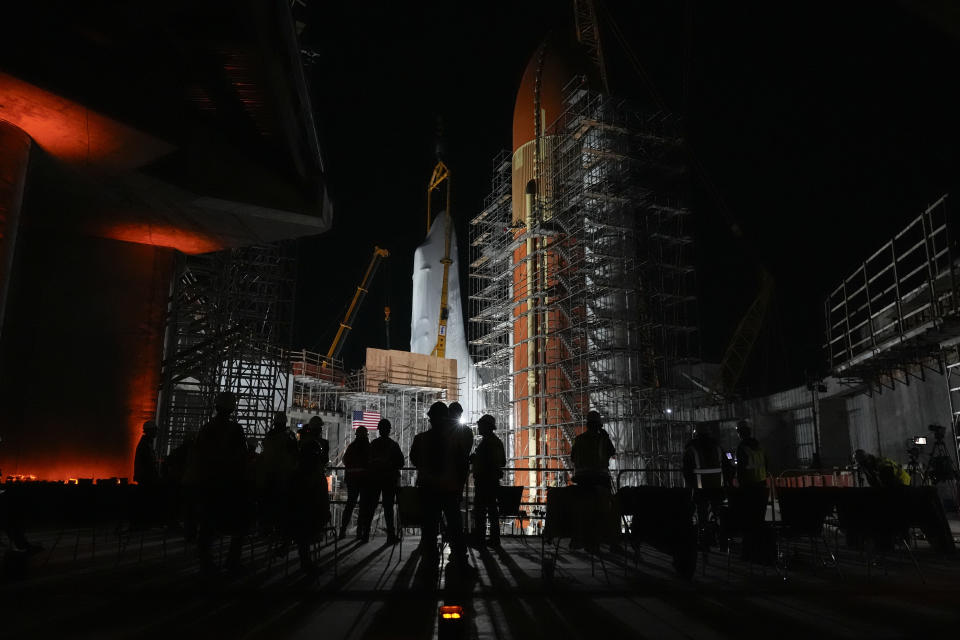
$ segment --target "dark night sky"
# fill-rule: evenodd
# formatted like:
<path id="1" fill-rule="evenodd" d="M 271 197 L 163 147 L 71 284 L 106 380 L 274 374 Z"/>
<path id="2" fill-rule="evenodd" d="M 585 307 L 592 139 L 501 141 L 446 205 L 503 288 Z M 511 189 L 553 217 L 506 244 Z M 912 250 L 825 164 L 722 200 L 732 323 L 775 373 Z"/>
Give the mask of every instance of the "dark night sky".
<path id="1" fill-rule="evenodd" d="M 938 3 L 854 2 L 737 3 L 731 6 L 699 1 L 604 2 L 628 39 L 666 106 L 684 116 L 687 142 L 704 171 L 693 173 L 690 203 L 695 215 L 703 358 L 717 362 L 738 321 L 757 292 L 760 264 L 776 277 L 775 301 L 743 381 L 753 394 L 786 387 L 821 367 L 823 301 L 828 291 L 875 248 L 944 192 L 957 192 L 960 97 L 955 79 L 959 27 L 932 10 Z M 468 225 L 489 189 L 492 157 L 510 145 L 512 110 L 517 84 L 528 58 L 547 31 L 570 32 L 569 2 L 547 1 L 479 3 L 315 3 L 308 38 L 321 57 L 310 74 L 336 210 L 334 231 L 318 238 L 300 241 L 300 268 L 294 346 L 326 351 L 340 317 L 377 243 L 394 253 L 372 288 L 343 354 L 348 366 L 360 366 L 365 346 L 383 347 L 383 306 L 388 296 L 392 310 L 392 347 L 408 347 L 412 255 L 424 232 L 425 187 L 432 168 L 436 117 L 444 120 L 461 254 L 465 256 Z M 631 70 L 606 26 L 601 25 L 613 92 L 656 108 L 647 85 Z M 727 220 L 735 220 L 744 231 L 743 241 L 733 238 Z M 460 286 L 469 288 L 463 264 Z M 703 175 L 716 187 L 707 190 Z"/>

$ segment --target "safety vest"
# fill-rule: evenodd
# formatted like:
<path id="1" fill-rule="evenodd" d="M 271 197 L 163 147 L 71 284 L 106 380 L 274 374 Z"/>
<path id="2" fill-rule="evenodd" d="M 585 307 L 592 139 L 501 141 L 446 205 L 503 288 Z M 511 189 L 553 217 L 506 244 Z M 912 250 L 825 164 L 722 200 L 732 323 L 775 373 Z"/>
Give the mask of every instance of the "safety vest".
<path id="1" fill-rule="evenodd" d="M 704 477 L 706 476 L 708 479 L 706 484 L 708 488 L 717 488 L 722 486 L 723 482 L 723 472 L 722 467 L 704 467 L 700 454 L 696 446 L 692 447 L 695 464 L 693 471 L 696 477 L 698 489 L 704 489 Z M 718 464 L 722 459 L 722 451 L 718 445 L 716 449 Z M 716 483 L 712 482 L 713 476 L 716 476 Z"/>
<path id="2" fill-rule="evenodd" d="M 737 462 L 738 474 L 743 482 L 754 484 L 763 482 L 766 478 L 767 473 L 764 452 L 760 449 L 744 445 L 738 449 L 738 453 L 743 452 L 742 456 L 738 455 Z"/>

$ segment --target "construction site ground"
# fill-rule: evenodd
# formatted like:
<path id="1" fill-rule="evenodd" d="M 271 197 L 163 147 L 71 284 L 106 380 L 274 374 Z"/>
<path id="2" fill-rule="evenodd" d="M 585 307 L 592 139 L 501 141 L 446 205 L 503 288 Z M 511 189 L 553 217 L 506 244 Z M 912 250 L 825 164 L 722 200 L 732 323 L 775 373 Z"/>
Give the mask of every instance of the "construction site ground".
<path id="1" fill-rule="evenodd" d="M 543 579 L 540 537 L 505 537 L 501 550 L 470 550 L 469 561 L 477 575 L 457 579 L 452 572 L 426 570 L 416 549 L 417 532 L 408 533 L 401 545 L 387 546 L 381 531 L 364 545 L 351 537 L 336 544 L 332 538 L 316 548 L 320 577 L 311 580 L 300 573 L 296 553 L 276 554 L 268 539 L 254 537 L 243 547 L 244 572 L 236 577 L 200 578 L 195 548 L 178 536 L 158 529 L 122 534 L 107 526 L 94 529 L 31 531 L 31 537 L 46 548 L 20 567 L 6 555 L 1 593 L 0 637 L 39 638 L 57 635 L 78 638 L 178 637 L 239 638 L 446 638 L 438 623 L 438 605 L 461 604 L 466 638 L 599 638 L 850 637 L 891 638 L 918 637 L 955 628 L 960 597 L 960 558 L 936 555 L 921 541 L 914 550 L 920 573 L 902 549 L 868 566 L 864 554 L 840 548 L 839 567 L 827 566 L 813 554 L 808 540 L 799 540 L 785 550 L 786 569 L 747 564 L 734 553 L 728 569 L 727 556 L 713 551 L 691 581 L 676 576 L 668 556 L 642 545 L 638 553 L 602 547 L 598 557 L 569 549 L 568 541 L 562 542 L 552 580 Z"/>

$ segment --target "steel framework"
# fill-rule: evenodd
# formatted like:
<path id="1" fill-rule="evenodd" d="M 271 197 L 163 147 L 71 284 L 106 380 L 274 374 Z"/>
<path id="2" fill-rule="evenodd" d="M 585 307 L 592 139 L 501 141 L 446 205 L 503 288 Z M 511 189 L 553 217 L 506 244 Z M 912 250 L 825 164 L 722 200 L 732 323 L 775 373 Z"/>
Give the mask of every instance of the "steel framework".
<path id="1" fill-rule="evenodd" d="M 212 416 L 214 395 L 219 391 L 228 390 L 237 394 L 238 406 L 236 416 L 249 437 L 261 438 L 270 427 L 273 411 L 286 409 L 288 380 L 290 373 L 286 349 L 290 340 L 295 274 L 292 242 L 224 250 L 208 254 L 179 256 L 176 275 L 171 286 L 158 413 L 158 450 L 165 456 Z"/>
<path id="2" fill-rule="evenodd" d="M 844 382 L 869 385 L 871 389 L 893 388 L 899 382 L 909 382 L 911 376 L 923 378 L 926 369 L 944 374 L 951 411 L 952 455 L 960 455 L 960 307 L 960 280 L 951 244 L 951 221 L 944 194 L 864 262 L 832 291 L 825 302 L 826 356 L 832 373 Z"/>
<path id="3" fill-rule="evenodd" d="M 565 113 L 543 133 L 542 187 L 537 190 L 533 226 L 511 222 L 510 159 L 503 154 L 494 161 L 493 189 L 483 210 L 471 222 L 471 344 L 489 409 L 507 428 L 513 466 L 537 466 L 543 470 L 567 468 L 570 447 L 589 410 L 599 410 L 618 451 L 618 466 L 632 468 L 678 461 L 690 426 L 677 418 L 684 415 L 685 385 L 678 378 L 678 367 L 698 357 L 695 323 L 694 271 L 690 259 L 689 212 L 682 203 L 685 181 L 676 121 L 665 114 L 645 115 L 625 102 L 587 88 L 585 78 L 575 78 L 565 89 Z M 532 340 L 536 356 L 523 371 L 516 368 L 515 349 Z M 539 424 L 525 424 L 517 412 L 520 401 L 538 402 Z M 535 317 L 536 332 L 517 341 L 515 321 L 529 313 Z M 536 379 L 529 386 L 515 382 L 525 374 Z M 548 485 L 545 473 L 533 484 Z M 527 269 L 527 262 L 537 262 L 537 269 Z M 530 282 L 525 274 L 536 272 L 536 279 Z"/>

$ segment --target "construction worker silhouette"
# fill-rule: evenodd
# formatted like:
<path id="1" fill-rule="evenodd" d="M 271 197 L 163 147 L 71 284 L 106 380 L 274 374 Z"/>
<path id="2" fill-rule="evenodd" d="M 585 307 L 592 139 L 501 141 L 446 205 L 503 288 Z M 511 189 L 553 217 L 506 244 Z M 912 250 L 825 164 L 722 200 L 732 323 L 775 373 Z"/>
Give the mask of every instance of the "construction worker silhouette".
<path id="1" fill-rule="evenodd" d="M 198 484 L 199 516 L 198 549 L 202 572 L 213 573 L 217 570 L 211 555 L 211 545 L 216 533 L 231 533 L 231 538 L 226 567 L 229 572 L 236 572 L 239 568 L 241 546 L 245 532 L 243 483 L 246 457 L 246 444 L 242 427 L 231 417 L 236 408 L 236 396 L 229 392 L 219 392 L 215 398 L 216 416 L 201 428 L 195 445 L 195 471 Z"/>
<path id="2" fill-rule="evenodd" d="M 329 451 L 327 442 L 321 435 L 323 420 L 315 415 L 300 431 L 298 461 L 293 483 L 291 517 L 291 530 L 297 545 L 301 568 L 310 575 L 317 573 L 317 569 L 310 556 L 310 546 L 329 521 L 329 499 L 326 475 Z"/>
<path id="3" fill-rule="evenodd" d="M 735 473 L 737 481 L 739 487 L 744 488 L 766 486 L 767 466 L 765 453 L 757 439 L 753 437 L 751 428 L 745 420 L 740 420 L 737 425 L 736 430 L 740 439 L 736 452 L 736 468 Z"/>
<path id="4" fill-rule="evenodd" d="M 469 475 L 469 456 L 473 446 L 473 434 L 471 429 L 465 425 L 464 412 L 463 408 L 459 402 L 453 401 L 448 408 L 448 423 L 451 434 L 454 439 L 453 443 L 457 451 L 465 454 L 455 456 L 457 478 L 462 491 Z"/>
<path id="5" fill-rule="evenodd" d="M 588 551 L 597 552 L 601 538 L 610 537 L 614 523 L 614 514 L 611 495 L 611 481 L 609 471 L 609 461 L 616 451 L 607 433 L 602 427 L 602 416 L 596 411 L 590 411 L 587 416 L 586 431 L 576 437 L 571 448 L 571 460 L 574 466 L 573 482 L 577 485 L 577 491 L 568 495 L 576 500 L 577 510 L 580 516 L 578 531 L 571 536 L 571 548 L 575 549 L 584 546 Z"/>
<path id="6" fill-rule="evenodd" d="M 723 488 L 725 473 L 723 461 L 724 457 L 717 441 L 709 431 L 707 425 L 697 425 L 694 430 L 693 437 L 685 447 L 683 458 L 683 474 L 686 483 L 691 492 L 692 500 L 697 515 L 698 531 L 701 546 L 710 546 L 719 540 L 719 526 L 716 521 L 723 501 Z"/>
<path id="7" fill-rule="evenodd" d="M 617 453 L 606 431 L 602 429 L 602 419 L 598 411 L 590 411 L 587 416 L 586 431 L 575 438 L 571 450 L 571 457 L 574 467 L 573 481 L 577 484 L 583 486 L 591 486 L 610 487 L 609 460 Z"/>
<path id="8" fill-rule="evenodd" d="M 475 492 L 474 509 L 475 536 L 477 545 L 481 547 L 485 545 L 485 529 L 489 518 L 490 532 L 489 536 L 490 546 L 500 546 L 500 528 L 497 495 L 506 462 L 504 445 L 494 432 L 496 427 L 494 416 L 484 415 L 477 422 L 479 434 L 483 437 L 471 458 Z"/>
<path id="9" fill-rule="evenodd" d="M 340 539 L 346 538 L 346 531 L 359 498 L 367 482 L 370 446 L 366 427 L 362 426 L 355 428 L 355 439 L 347 448 L 343 457 L 343 464 L 345 468 L 345 481 L 347 488 L 347 501 L 343 512 L 339 534 Z M 362 518 L 358 516 L 356 538 L 362 542 L 367 542 L 369 535 L 364 529 Z"/>
<path id="10" fill-rule="evenodd" d="M 743 529 L 743 554 L 745 558 L 750 558 L 752 554 L 763 552 L 761 545 L 765 539 L 761 537 L 762 529 L 767 514 L 768 489 L 766 484 L 767 470 L 766 456 L 759 442 L 752 434 L 752 430 L 747 421 L 742 420 L 737 423 L 736 430 L 740 440 L 736 450 L 736 462 L 735 475 L 737 483 L 736 493 L 731 492 L 728 509 L 735 518 L 741 520 L 740 525 Z"/>
<path id="11" fill-rule="evenodd" d="M 154 447 L 157 425 L 153 420 L 148 420 L 143 425 L 143 433 L 137 445 L 135 453 L 133 478 L 136 483 L 131 512 L 131 524 L 135 527 L 140 527 L 155 523 L 159 523 L 163 518 L 161 510 L 162 487 L 158 461 Z"/>
<path id="12" fill-rule="evenodd" d="M 262 443 L 262 452 L 258 472 L 258 491 L 260 498 L 262 524 L 267 530 L 282 526 L 288 515 L 290 506 L 289 501 L 291 488 L 299 454 L 299 448 L 296 436 L 288 427 L 286 413 L 279 411 L 274 414 L 272 429 L 265 436 Z"/>
<path id="13" fill-rule="evenodd" d="M 394 508 L 397 488 L 400 477 L 400 471 L 406 461 L 398 444 L 390 438 L 392 426 L 390 421 L 385 418 L 378 422 L 379 437 L 371 441 L 369 449 L 369 462 L 367 483 L 361 494 L 359 520 L 364 531 L 369 535 L 375 510 L 378 502 L 382 498 L 383 513 L 387 532 L 387 544 L 394 544 L 399 541 L 395 527 Z"/>
<path id="14" fill-rule="evenodd" d="M 426 563 L 435 562 L 438 556 L 437 539 L 441 515 L 445 521 L 445 535 L 451 546 L 451 559 L 454 566 L 461 569 L 468 568 L 460 508 L 460 502 L 465 476 L 461 471 L 468 468 L 469 453 L 472 446 L 472 433 L 469 439 L 450 423 L 448 408 L 443 402 L 435 402 L 426 413 L 432 428 L 415 436 L 410 451 L 410 461 L 417 469 L 416 484 L 419 490 L 423 519 L 420 549 Z"/>
<path id="15" fill-rule="evenodd" d="M 136 447 L 134 465 L 134 481 L 138 484 L 147 487 L 155 487 L 160 481 L 159 465 L 154 447 L 155 439 L 158 430 L 157 425 L 152 419 L 143 423 L 143 433 Z"/>

